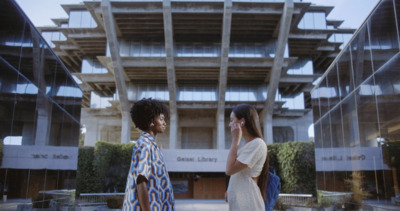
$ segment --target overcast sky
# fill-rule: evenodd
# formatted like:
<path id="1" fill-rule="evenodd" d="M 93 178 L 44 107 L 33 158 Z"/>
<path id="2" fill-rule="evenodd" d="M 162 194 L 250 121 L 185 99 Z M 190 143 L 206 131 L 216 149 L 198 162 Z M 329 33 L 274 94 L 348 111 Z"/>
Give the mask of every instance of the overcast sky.
<path id="1" fill-rule="evenodd" d="M 341 27 L 346 28 L 358 28 L 362 23 L 379 0 L 304 0 L 304 2 L 312 2 L 321 5 L 335 6 L 335 8 L 328 17 L 328 19 L 335 20 L 345 20 Z M 53 18 L 64 18 L 68 17 L 64 10 L 59 5 L 64 4 L 78 3 L 83 1 L 81 0 L 15 0 L 21 6 L 24 11 L 35 25 L 36 26 L 50 26 L 55 24 L 50 20 Z"/>

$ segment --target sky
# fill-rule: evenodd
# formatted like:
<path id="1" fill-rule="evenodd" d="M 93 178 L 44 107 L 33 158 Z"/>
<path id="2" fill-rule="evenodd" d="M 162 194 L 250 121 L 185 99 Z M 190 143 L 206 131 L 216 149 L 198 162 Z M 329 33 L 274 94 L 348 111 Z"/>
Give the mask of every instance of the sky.
<path id="1" fill-rule="evenodd" d="M 334 6 L 334 8 L 327 18 L 329 20 L 342 20 L 344 21 L 340 28 L 352 28 L 357 29 L 361 25 L 379 1 L 380 0 L 304 0 L 304 2 L 311 2 L 319 5 L 330 6 Z M 50 20 L 53 18 L 67 18 L 68 16 L 60 5 L 63 4 L 73 4 L 82 2 L 82 0 L 16 0 L 16 1 L 31 20 L 35 26 L 54 26 L 54 23 Z M 314 137 L 314 128 L 310 127 L 308 132 L 310 137 Z"/>

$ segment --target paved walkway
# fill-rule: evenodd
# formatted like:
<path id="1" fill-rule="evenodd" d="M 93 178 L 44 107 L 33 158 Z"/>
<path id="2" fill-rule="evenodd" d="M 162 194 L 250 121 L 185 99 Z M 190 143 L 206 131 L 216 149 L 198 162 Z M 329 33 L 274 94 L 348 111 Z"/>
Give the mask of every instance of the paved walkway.
<path id="1" fill-rule="evenodd" d="M 208 200 L 186 199 L 176 199 L 175 204 L 176 211 L 227 211 L 228 209 L 228 203 L 227 203 L 223 200 Z M 10 199 L 5 203 L 2 202 L 4 201 L 0 201 L 0 211 L 13 211 L 17 210 L 18 203 L 19 204 L 24 204 L 29 203 L 31 202 L 30 198 L 29 200 L 23 199 Z"/>
<path id="2" fill-rule="evenodd" d="M 211 200 L 191 199 L 176 199 L 175 204 L 176 210 L 179 211 L 227 211 L 228 209 L 228 203 L 227 203 L 223 200 Z"/>

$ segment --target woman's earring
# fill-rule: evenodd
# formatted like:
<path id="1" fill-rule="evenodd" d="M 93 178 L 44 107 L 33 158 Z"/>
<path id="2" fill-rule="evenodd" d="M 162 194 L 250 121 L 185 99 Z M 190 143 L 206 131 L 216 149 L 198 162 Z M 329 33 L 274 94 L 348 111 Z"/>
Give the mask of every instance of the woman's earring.
<path id="1" fill-rule="evenodd" d="M 243 121 L 239 124 L 242 126 L 243 126 L 244 122 Z"/>

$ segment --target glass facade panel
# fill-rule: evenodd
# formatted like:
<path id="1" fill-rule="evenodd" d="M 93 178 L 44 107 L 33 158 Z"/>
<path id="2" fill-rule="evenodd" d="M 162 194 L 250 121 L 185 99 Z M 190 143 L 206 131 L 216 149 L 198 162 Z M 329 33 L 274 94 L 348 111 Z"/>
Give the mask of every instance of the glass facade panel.
<path id="1" fill-rule="evenodd" d="M 327 29 L 326 19 L 325 15 L 326 16 L 324 12 L 306 12 L 303 17 L 301 21 L 299 22 L 298 27 L 301 29 Z"/>
<path id="2" fill-rule="evenodd" d="M 197 85 L 189 84 L 181 84 L 179 85 L 178 96 L 178 101 L 216 101 L 216 85 L 206 84 L 195 84 Z"/>
<path id="3" fill-rule="evenodd" d="M 386 62 L 386 58 L 390 58 L 399 52 L 399 45 L 398 34 L 396 25 L 396 21 L 393 6 L 393 1 L 389 0 L 385 0 L 380 4 L 384 7 L 393 9 L 389 10 L 377 10 L 373 12 L 368 22 L 370 36 L 371 42 L 372 54 L 374 58 L 373 65 L 374 71 L 376 71 Z"/>
<path id="4" fill-rule="evenodd" d="M 69 18 L 68 27 L 71 28 L 93 28 L 97 27 L 97 25 L 95 21 L 92 17 L 89 11 L 85 10 L 71 10 L 69 13 Z"/>
<path id="5" fill-rule="evenodd" d="M 127 93 L 128 91 L 128 99 L 131 100 L 136 101 L 145 98 L 150 98 L 157 99 L 163 101 L 168 101 L 169 99 L 169 94 L 168 85 L 164 82 L 156 83 L 140 83 L 134 82 L 136 83 L 132 83 L 128 84 Z"/>
<path id="6" fill-rule="evenodd" d="M 94 57 L 86 57 L 82 62 L 82 67 L 81 71 L 82 73 L 91 74 L 104 74 L 108 73 L 108 70 Z"/>
<path id="7" fill-rule="evenodd" d="M 328 79 L 324 78 L 319 85 L 318 89 L 320 101 L 320 104 L 321 116 L 325 114 L 326 114 L 330 107 L 329 100 L 329 99 L 331 96 L 331 91 L 329 86 L 328 88 L 327 80 Z"/>
<path id="8" fill-rule="evenodd" d="M 8 198 L 32 198 L 40 191 L 44 190 L 65 189 L 75 189 L 76 171 L 48 170 L 46 169 L 63 168 L 49 164 L 45 170 L 31 170 L 38 164 L 43 162 L 32 159 L 31 154 L 25 150 L 32 149 L 47 152 L 43 163 L 52 162 L 46 159 L 48 154 L 53 155 L 55 148 L 47 146 L 74 146 L 77 150 L 80 130 L 80 116 L 82 92 L 72 79 L 66 68 L 50 49 L 45 40 L 26 17 L 15 1 L 9 0 L 2 0 L 0 4 L 0 8 L 6 12 L 0 13 L 0 128 L 0 141 L 4 141 L 4 151 L 9 153 L 13 151 L 12 156 L 4 154 L 2 166 L 0 172 L 1 188 L 5 183 Z M 56 33 L 44 33 L 48 41 L 62 37 Z M 12 165 L 12 169 L 4 168 L 7 163 Z M 0 188 L 0 196 L 4 194 L 5 189 Z M 72 177 L 63 177 L 68 174 Z"/>
<path id="9" fill-rule="evenodd" d="M 354 79 L 355 87 L 359 86 L 362 82 L 366 80 L 372 73 L 372 68 L 371 55 L 368 32 L 367 25 L 364 25 L 359 31 L 358 36 L 353 39 L 350 45 L 351 49 L 353 69 L 354 73 L 358 73 L 354 75 Z"/>
<path id="10" fill-rule="evenodd" d="M 338 73 L 339 85 L 339 89 L 338 89 L 341 99 L 342 99 L 347 96 L 350 92 L 354 90 L 353 75 L 353 71 L 349 48 L 347 47 L 344 51 L 342 55 L 336 64 Z"/>
<path id="11" fill-rule="evenodd" d="M 399 10 L 393 8 L 393 0 L 381 1 L 376 9 L 355 36 L 348 48 L 341 53 L 334 64 L 337 68 L 330 68 L 319 86 L 314 88 L 311 94 L 312 98 L 314 118 L 317 179 L 318 190 L 336 192 L 347 192 L 353 196 L 352 200 L 344 203 L 345 208 L 354 209 L 354 206 L 360 206 L 368 204 L 383 203 L 391 204 L 395 210 L 397 205 L 391 203 L 399 196 L 398 173 L 400 166 L 400 135 L 399 105 L 400 87 L 400 53 L 398 47 L 398 30 L 396 25 L 394 12 Z M 327 109 L 322 109 L 319 115 L 320 104 L 327 94 L 321 93 L 321 87 L 326 85 L 338 90 L 340 98 L 331 94 L 328 102 L 332 105 Z M 333 83 L 336 74 L 339 83 Z"/>
<path id="12" fill-rule="evenodd" d="M 321 115 L 320 108 L 318 87 L 316 87 L 312 93 L 311 91 L 312 106 L 313 104 L 312 108 L 313 114 L 313 118 L 316 120 L 320 119 Z"/>
<path id="13" fill-rule="evenodd" d="M 329 109 L 331 109 L 335 106 L 337 105 L 340 100 L 339 92 L 338 88 L 339 88 L 338 84 L 338 80 L 337 75 L 338 77 L 336 65 L 335 67 L 334 65 L 331 70 L 328 73 L 326 77 L 327 83 L 328 84 L 326 92 L 329 92 L 327 93 L 329 100 Z"/>
<path id="14" fill-rule="evenodd" d="M 313 65 L 312 60 L 308 59 L 300 59 L 296 61 L 295 64 L 293 64 L 287 72 L 287 74 L 292 75 L 290 74 L 297 75 L 312 75 L 314 71 L 313 70 Z"/>

